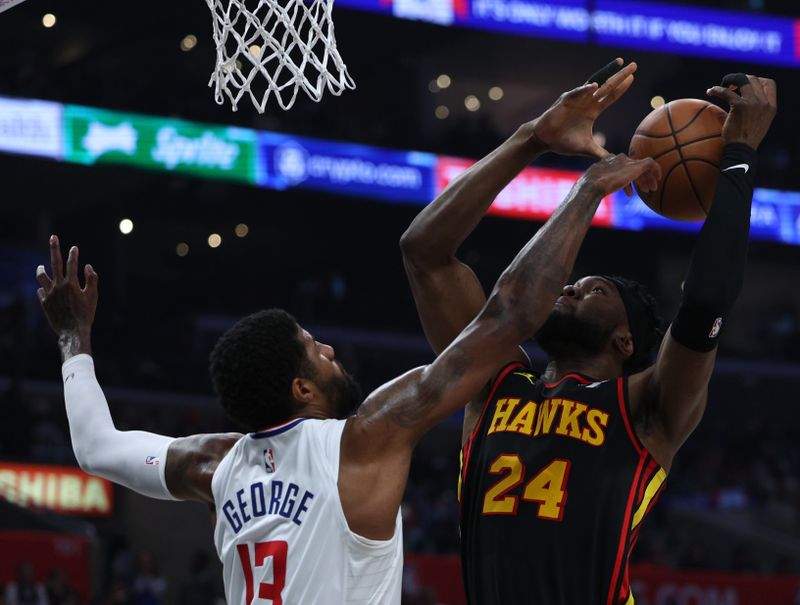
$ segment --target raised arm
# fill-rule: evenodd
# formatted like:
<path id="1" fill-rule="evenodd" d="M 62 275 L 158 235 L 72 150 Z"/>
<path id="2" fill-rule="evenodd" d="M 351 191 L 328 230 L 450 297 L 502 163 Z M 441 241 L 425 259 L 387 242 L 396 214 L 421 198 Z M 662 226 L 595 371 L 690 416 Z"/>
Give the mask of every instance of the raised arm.
<path id="1" fill-rule="evenodd" d="M 742 77 L 741 97 L 731 90 L 720 87 L 709 88 L 709 94 L 726 100 L 732 106 L 722 132 L 724 147 L 720 176 L 712 206 L 697 240 L 683 290 L 682 304 L 663 342 L 655 365 L 630 379 L 630 395 L 634 416 L 643 419 L 640 437 L 662 466 L 669 467 L 675 454 L 701 419 L 707 402 L 708 386 L 715 362 L 719 334 L 741 289 L 749 239 L 750 217 L 756 162 L 756 150 L 769 128 L 777 108 L 775 81 L 752 76 Z"/>
<path id="2" fill-rule="evenodd" d="M 596 209 L 604 196 L 640 177 L 654 190 L 659 173 L 658 165 L 651 159 L 635 161 L 621 155 L 608 157 L 594 165 L 582 176 L 550 219 L 520 252 L 500 277 L 484 307 L 451 344 L 428 366 L 417 368 L 373 392 L 350 421 L 344 433 L 339 485 L 344 507 L 353 528 L 373 537 L 382 535 L 380 529 L 389 531 L 403 492 L 412 448 L 425 432 L 476 396 L 496 371 L 498 358 L 534 334 L 544 322 L 570 274 L 579 249 Z"/>
<path id="3" fill-rule="evenodd" d="M 523 125 L 504 143 L 457 178 L 429 205 L 416 217 L 400 240 L 405 268 L 423 328 L 434 353 L 442 352 L 481 310 L 486 302 L 485 292 L 473 271 L 456 257 L 457 250 L 483 217 L 496 197 L 516 175 L 544 152 L 551 151 L 567 155 L 588 155 L 600 158 L 608 153 L 593 140 L 592 129 L 596 118 L 630 88 L 636 68 L 635 62 L 623 67 L 623 59 L 617 59 L 593 75 L 587 84 L 565 93 L 541 116 Z M 515 343 L 506 351 L 500 352 L 496 358 L 497 370 L 505 363 L 516 358 L 527 361 L 524 351 Z M 477 401 L 468 407 L 465 416 L 464 431 L 467 436 L 480 413 L 481 405 Z"/>
<path id="4" fill-rule="evenodd" d="M 85 287 L 81 288 L 78 276 L 78 248 L 71 247 L 65 269 L 57 236 L 50 238 L 52 280 L 41 265 L 35 273 L 40 286 L 37 294 L 48 321 L 57 335 L 63 361 L 62 371 L 66 409 L 74 453 L 80 466 L 85 472 L 103 477 L 147 496 L 162 499 L 189 499 L 212 503 L 210 482 L 219 461 L 241 435 L 236 434 L 200 435 L 178 439 L 142 431 L 118 431 L 113 423 L 105 396 L 96 379 L 91 351 L 91 329 L 95 314 L 98 294 L 98 276 L 90 264 L 84 268 Z"/>

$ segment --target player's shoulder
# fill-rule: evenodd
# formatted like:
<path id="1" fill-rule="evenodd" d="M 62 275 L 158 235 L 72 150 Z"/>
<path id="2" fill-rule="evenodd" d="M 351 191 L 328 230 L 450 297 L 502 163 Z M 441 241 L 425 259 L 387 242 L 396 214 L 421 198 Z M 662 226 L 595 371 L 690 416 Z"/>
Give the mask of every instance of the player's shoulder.
<path id="1" fill-rule="evenodd" d="M 301 443 L 314 442 L 322 443 L 324 447 L 331 442 L 338 442 L 347 423 L 347 419 L 326 418 L 328 419 L 312 418 L 304 418 L 296 420 L 297 431 L 296 431 Z"/>
<path id="2" fill-rule="evenodd" d="M 215 458 L 220 457 L 233 447 L 244 435 L 237 432 L 228 432 L 226 433 L 201 433 L 175 439 L 171 446 L 171 450 L 191 451 L 197 455 L 209 458 Z"/>
<path id="3" fill-rule="evenodd" d="M 194 453 L 196 460 L 211 461 L 220 462 L 228 453 L 245 435 L 237 432 L 228 432 L 226 433 L 216 433 L 198 434 L 183 438 L 187 442 L 186 444 Z"/>
<path id="4" fill-rule="evenodd" d="M 530 365 L 518 360 L 514 360 L 506 364 L 497 374 L 494 381 L 495 387 L 501 384 L 515 384 L 517 383 L 530 385 L 534 385 L 541 380 L 541 374 L 532 368 Z"/>
<path id="5" fill-rule="evenodd" d="M 324 419 L 316 418 L 304 418 L 300 424 L 306 431 L 311 431 L 321 433 L 332 431 L 340 431 L 345 426 L 347 419 L 328 418 Z"/>

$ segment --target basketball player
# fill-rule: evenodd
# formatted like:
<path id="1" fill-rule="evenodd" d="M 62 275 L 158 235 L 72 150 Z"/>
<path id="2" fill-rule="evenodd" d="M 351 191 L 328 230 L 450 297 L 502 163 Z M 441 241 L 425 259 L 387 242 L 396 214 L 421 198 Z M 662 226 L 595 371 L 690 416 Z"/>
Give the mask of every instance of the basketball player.
<path id="1" fill-rule="evenodd" d="M 402 558 L 400 507 L 413 447 L 425 432 L 476 396 L 497 370 L 497 360 L 538 331 L 569 274 L 588 223 L 569 234 L 562 231 L 576 214 L 591 216 L 602 197 L 638 179 L 648 191 L 655 189 L 660 169 L 652 159 L 634 161 L 622 155 L 608 158 L 590 167 L 564 206 L 564 218 L 539 232 L 504 272 L 482 311 L 432 364 L 412 370 L 376 390 L 361 404 L 355 384 L 335 358 L 334 349 L 318 342 L 288 314 L 278 310 L 262 311 L 240 321 L 218 341 L 212 353 L 210 370 L 213 384 L 226 412 L 245 427 L 249 434 L 206 434 L 176 439 L 139 431 L 119 432 L 114 425 L 103 393 L 95 377 L 90 341 L 97 300 L 97 274 L 89 264 L 84 267 L 85 287 L 80 288 L 77 247 L 71 247 L 65 269 L 57 236 L 50 237 L 52 278 L 41 265 L 37 270 L 38 296 L 61 347 L 66 408 L 74 451 L 81 468 L 151 497 L 205 502 L 215 515 L 214 542 L 223 565 L 227 602 L 233 604 L 260 602 L 302 605 L 352 603 L 399 604 Z M 583 87 L 582 97 L 597 93 L 612 100 L 619 82 Z"/>
<path id="2" fill-rule="evenodd" d="M 638 283 L 622 278 L 594 274 L 563 287 L 560 298 L 521 301 L 529 314 L 550 314 L 535 338 L 550 358 L 544 373 L 535 373 L 522 349 L 511 347 L 496 359 L 496 377 L 465 410 L 460 486 L 462 561 L 467 599 L 473 605 L 511 604 L 628 605 L 634 602 L 628 575 L 628 559 L 644 518 L 661 492 L 675 454 L 703 416 L 721 327 L 742 287 L 757 150 L 776 112 L 776 86 L 772 80 L 739 74 L 740 96 L 731 87 L 712 87 L 707 94 L 727 101 L 731 107 L 722 131 L 724 151 L 713 205 L 698 238 L 683 290 L 683 301 L 652 362 L 661 334 L 653 300 Z M 603 157 L 607 153 L 592 140 L 592 123 L 606 106 L 592 96 L 580 96 L 584 86 L 562 96 L 543 115 L 521 127 L 510 139 L 460 176 L 417 216 L 401 240 L 405 266 L 425 332 L 435 352 L 442 351 L 484 306 L 485 297 L 474 272 L 455 258 L 457 249 L 487 211 L 496 195 L 526 166 L 545 151 Z M 566 216 L 562 205 L 542 229 L 559 228 L 569 246 L 575 230 L 585 233 L 597 204 L 577 206 Z M 636 70 L 617 61 L 618 74 Z"/>

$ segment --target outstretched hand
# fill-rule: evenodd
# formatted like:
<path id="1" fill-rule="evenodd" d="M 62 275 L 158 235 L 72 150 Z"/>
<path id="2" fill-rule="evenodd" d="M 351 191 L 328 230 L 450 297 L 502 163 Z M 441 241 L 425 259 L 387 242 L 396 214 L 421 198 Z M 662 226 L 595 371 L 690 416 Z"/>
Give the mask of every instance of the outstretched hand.
<path id="1" fill-rule="evenodd" d="M 609 155 L 592 165 L 582 177 L 585 183 L 593 187 L 604 197 L 621 189 L 630 187 L 630 182 L 636 182 L 638 187 L 644 192 L 655 191 L 661 178 L 661 166 L 651 158 L 646 158 L 635 160 L 623 154 Z"/>
<path id="2" fill-rule="evenodd" d="M 587 155 L 600 159 L 610 154 L 594 140 L 592 131 L 594 123 L 600 114 L 624 94 L 633 83 L 637 64 L 632 62 L 618 70 L 602 84 L 593 81 L 565 93 L 543 114 L 531 123 L 534 135 L 547 150 L 564 155 Z M 612 63 L 597 74 L 606 73 L 614 68 Z M 618 57 L 616 64 L 621 67 L 624 61 Z"/>
<path id="3" fill-rule="evenodd" d="M 88 352 L 89 337 L 96 310 L 98 294 L 97 285 L 98 277 L 91 265 L 84 266 L 85 287 L 81 288 L 78 276 L 78 260 L 79 252 L 76 246 L 70 248 L 66 266 L 62 259 L 58 236 L 52 235 L 49 242 L 52 278 L 47 273 L 43 264 L 37 267 L 36 278 L 41 287 L 36 292 L 49 324 L 60 339 L 78 338 L 81 342 L 79 351 L 71 352 Z"/>
<path id="4" fill-rule="evenodd" d="M 740 85 L 741 96 L 729 88 L 715 86 L 707 90 L 707 95 L 721 99 L 729 103 L 730 110 L 722 129 L 722 138 L 724 143 L 743 143 L 756 150 L 769 129 L 777 109 L 777 94 L 775 81 L 771 79 L 758 77 L 753 75 L 747 75 L 747 82 Z"/>

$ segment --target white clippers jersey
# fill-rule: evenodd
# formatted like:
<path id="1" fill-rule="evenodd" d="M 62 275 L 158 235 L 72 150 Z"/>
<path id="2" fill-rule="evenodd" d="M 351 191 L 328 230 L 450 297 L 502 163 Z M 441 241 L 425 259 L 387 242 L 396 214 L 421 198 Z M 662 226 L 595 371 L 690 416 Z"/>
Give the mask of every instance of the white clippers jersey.
<path id="1" fill-rule="evenodd" d="M 341 506 L 337 485 L 343 420 L 296 419 L 284 425 L 245 436 L 237 442 L 220 463 L 212 479 L 212 489 L 217 515 L 214 537 L 217 551 L 224 567 L 225 592 L 228 605 L 327 605 L 350 604 L 399 605 L 402 575 L 402 528 L 399 510 L 393 539 L 385 541 L 368 540 L 350 531 Z"/>

